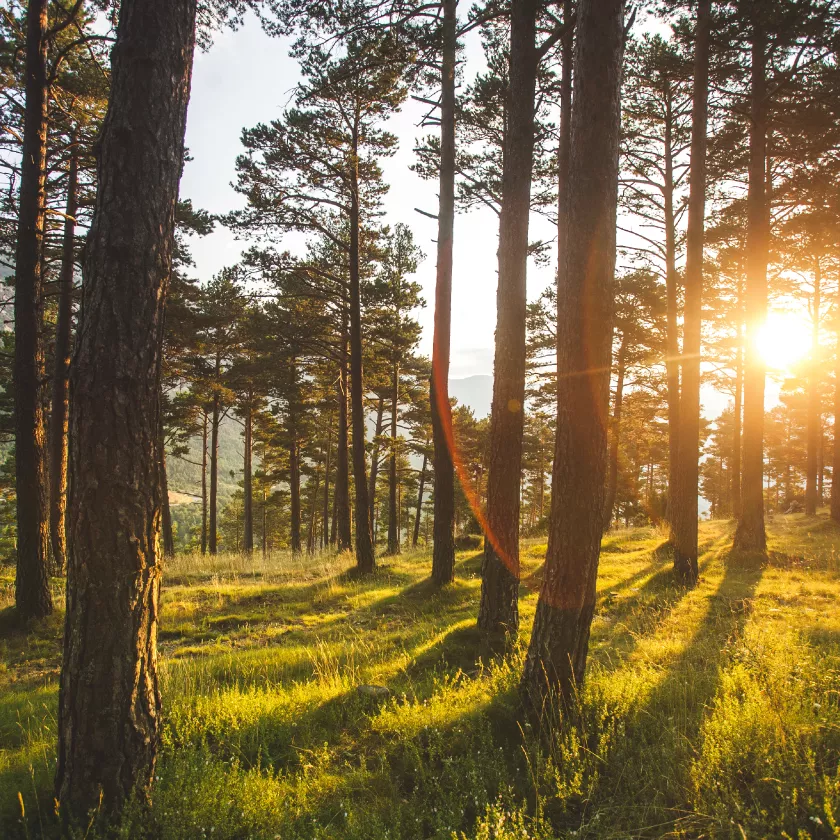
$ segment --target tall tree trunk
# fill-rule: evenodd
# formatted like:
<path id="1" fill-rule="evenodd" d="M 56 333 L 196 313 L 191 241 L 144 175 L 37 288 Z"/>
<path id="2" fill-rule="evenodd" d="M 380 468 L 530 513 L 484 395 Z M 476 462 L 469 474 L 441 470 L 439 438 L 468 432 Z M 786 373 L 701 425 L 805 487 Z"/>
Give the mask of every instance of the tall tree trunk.
<path id="1" fill-rule="evenodd" d="M 24 128 L 21 159 L 21 178 L 15 261 L 15 291 L 14 304 L 15 338 L 13 376 L 15 400 L 15 425 L 17 558 L 15 598 L 18 615 L 23 620 L 45 617 L 53 608 L 49 580 L 49 533 L 44 416 L 40 386 L 43 370 L 43 357 L 39 338 L 42 297 L 42 255 L 45 221 L 45 191 L 48 108 L 47 47 L 48 0 L 30 0 L 27 11 L 26 32 Z"/>
<path id="2" fill-rule="evenodd" d="M 350 338 L 350 361 L 352 434 L 352 450 L 355 496 L 355 534 L 356 568 L 361 573 L 371 573 L 376 566 L 370 525 L 371 521 L 366 474 L 364 397 L 360 285 L 360 258 L 359 249 L 360 219 L 358 163 L 358 124 L 355 123 L 353 133 L 353 158 L 350 174 L 351 185 L 349 270 Z"/>
<path id="3" fill-rule="evenodd" d="M 332 414 L 330 413 L 328 420 L 328 433 L 325 457 L 325 465 L 322 516 L 321 549 L 326 549 L 329 543 L 329 509 L 330 487 L 330 478 L 332 443 Z"/>
<path id="4" fill-rule="evenodd" d="M 596 580 L 604 513 L 613 310 L 621 80 L 624 39 L 623 0 L 582 0 L 578 3 L 569 192 L 569 223 L 564 278 L 557 296 L 563 300 L 558 325 L 558 410 L 549 535 L 544 577 L 521 683 L 531 709 L 540 715 L 546 698 L 556 686 L 567 701 L 583 678 L 596 593 Z"/>
<path id="5" fill-rule="evenodd" d="M 159 455 L 161 514 L 162 548 L 165 557 L 173 557 L 175 553 L 174 538 L 170 504 L 168 494 L 168 479 L 165 446 L 165 438 L 162 414 L 160 414 L 158 447 Z"/>
<path id="6" fill-rule="evenodd" d="M 371 469 L 369 479 L 369 488 L 368 492 L 370 503 L 370 525 L 372 533 L 375 535 L 375 510 L 376 488 L 379 468 L 380 446 L 380 442 L 382 433 L 385 401 L 384 397 L 380 395 L 377 400 L 377 410 L 375 428 L 371 458 Z"/>
<path id="7" fill-rule="evenodd" d="M 173 236 L 195 33 L 196 0 L 122 0 L 116 43 L 113 50 L 110 101 L 99 142 L 97 198 L 85 258 L 82 323 L 71 368 L 69 542 L 66 622 L 59 699 L 59 730 L 56 793 L 63 809 L 82 821 L 94 807 L 109 815 L 118 811 L 123 802 L 152 781 L 159 738 L 160 698 L 156 664 L 160 573 L 159 540 L 161 496 L 158 472 L 159 405 L 165 300 L 172 267 Z"/>
<path id="8" fill-rule="evenodd" d="M 709 70 L 709 48 L 711 17 L 711 0 L 699 0 L 695 36 L 695 60 L 693 90 L 689 201 L 687 230 L 682 372 L 682 389 L 679 408 L 679 428 L 678 469 L 671 476 L 676 491 L 671 511 L 675 574 L 683 583 L 694 586 L 698 578 L 698 507 L 700 440 L 700 373 L 706 172 L 707 97 Z"/>
<path id="9" fill-rule="evenodd" d="M 320 464 L 316 470 L 314 480 L 314 484 L 311 501 L 309 519 L 307 539 L 307 553 L 314 556 L 316 541 L 316 524 L 320 478 Z"/>
<path id="10" fill-rule="evenodd" d="M 806 442 L 807 452 L 805 504 L 805 514 L 812 516 L 816 515 L 818 500 L 818 459 L 819 439 L 821 430 L 820 393 L 820 346 L 819 341 L 822 275 L 820 257 L 816 254 L 815 260 L 812 326 L 812 341 L 807 400 Z"/>
<path id="11" fill-rule="evenodd" d="M 835 303 L 835 337 L 836 338 L 834 411 L 832 471 L 830 506 L 830 516 L 833 521 L 840 523 L 840 283 L 838 283 L 838 291 Z"/>
<path id="12" fill-rule="evenodd" d="M 443 15 L 441 69 L 441 147 L 439 181 L 439 198 L 434 323 L 430 396 L 433 436 L 434 506 L 432 580 L 439 585 L 451 583 L 454 578 L 455 547 L 454 542 L 455 500 L 453 451 L 454 443 L 448 383 L 450 362 L 451 310 L 455 200 L 455 130 L 456 113 L 457 0 L 442 0 Z"/>
<path id="13" fill-rule="evenodd" d="M 498 254 L 499 264 L 493 393 L 489 448 L 488 485 L 481 597 L 478 618 L 478 626 L 487 632 L 516 631 L 518 626 L 520 484 L 521 480 L 526 354 L 526 282 L 531 179 L 534 141 L 534 105 L 538 57 L 535 44 L 538 0 L 524 0 L 511 6 L 510 77 L 507 108 L 508 120 L 505 144 Z"/>
<path id="14" fill-rule="evenodd" d="M 351 526 L 349 492 L 348 430 L 348 413 L 347 409 L 348 391 L 348 368 L 347 345 L 348 338 L 346 298 L 343 310 L 340 369 L 337 398 L 338 404 L 338 428 L 334 523 L 334 537 L 332 541 L 340 552 L 351 550 Z"/>
<path id="15" fill-rule="evenodd" d="M 734 546 L 740 550 L 766 551 L 766 537 L 764 517 L 763 483 L 765 363 L 758 348 L 757 336 L 766 319 L 767 305 L 767 272 L 769 237 L 769 210 L 767 198 L 766 153 L 767 129 L 766 74 L 766 37 L 761 0 L 752 0 L 751 97 L 749 180 L 747 202 L 747 266 L 746 301 L 747 346 L 744 383 L 744 431 L 742 493 L 742 510 L 735 533 Z"/>
<path id="16" fill-rule="evenodd" d="M 416 548 L 418 544 L 421 521 L 424 490 L 427 466 L 427 454 L 424 452 L 419 481 L 418 496 L 414 526 L 412 541 L 412 547 Z"/>
<path id="17" fill-rule="evenodd" d="M 288 426 L 289 442 L 289 479 L 290 501 L 290 546 L 293 554 L 299 554 L 302 548 L 301 537 L 301 501 L 300 468 L 298 437 L 298 386 L 296 360 L 293 356 L 290 363 L 291 391 L 289 402 Z"/>
<path id="18" fill-rule="evenodd" d="M 66 523 L 69 405 L 69 393 L 68 384 L 71 348 L 73 288 L 75 269 L 75 233 L 77 206 L 77 163 L 76 138 L 75 131 L 71 137 L 71 147 L 67 181 L 67 193 L 62 248 L 62 259 L 59 283 L 59 296 L 56 327 L 49 444 L 50 448 L 50 467 L 49 471 L 50 487 L 50 526 L 54 566 L 62 575 L 66 568 Z"/>
<path id="19" fill-rule="evenodd" d="M 207 476 L 207 456 L 208 434 L 208 414 L 205 407 L 203 412 L 202 449 L 202 475 L 201 479 L 202 499 L 201 542 L 201 552 L 203 556 L 207 553 L 208 519 L 208 499 Z"/>
<path id="20" fill-rule="evenodd" d="M 676 228 L 674 206 L 673 145 L 673 120 L 670 90 L 666 90 L 665 102 L 664 149 L 664 187 L 663 194 L 665 234 L 666 290 L 666 376 L 668 415 L 669 461 L 667 503 L 667 519 L 671 528 L 670 541 L 675 541 L 672 510 L 676 501 L 677 473 L 679 469 L 680 390 L 680 369 L 678 311 L 678 276 L 676 266 Z"/>
<path id="21" fill-rule="evenodd" d="M 253 395 L 249 395 L 249 399 L 245 414 L 243 473 L 243 517 L 244 521 L 243 536 L 243 551 L 248 554 L 253 553 L 254 544 L 253 529 L 253 509 L 252 464 L 253 442 L 253 409 L 251 401 Z"/>
<path id="22" fill-rule="evenodd" d="M 220 396 L 218 391 L 214 391 L 212 401 L 211 427 L 210 464 L 209 519 L 209 527 L 208 540 L 209 552 L 212 556 L 217 554 L 217 513 L 218 485 L 218 458 L 220 411 Z M 215 371 L 217 381 L 220 373 L 220 358 L 217 353 Z"/>
<path id="23" fill-rule="evenodd" d="M 617 489 L 619 453 L 624 384 L 626 369 L 626 336 L 623 335 L 617 358 L 617 373 L 616 388 L 612 421 L 612 434 L 610 438 L 607 489 L 607 495 L 604 510 L 604 530 L 608 529 L 612 523 Z"/>
<path id="24" fill-rule="evenodd" d="M 397 461 L 397 422 L 399 402 L 399 362 L 395 357 L 392 367 L 391 422 L 389 465 L 389 504 L 388 527 L 388 554 L 400 554 L 399 528 L 398 524 L 399 520 Z"/>
<path id="25" fill-rule="evenodd" d="M 268 545 L 267 530 L 267 492 L 265 487 L 263 487 L 262 498 L 262 537 L 261 541 L 262 545 L 262 555 L 264 560 L 267 556 L 268 551 L 267 549 Z"/>
<path id="26" fill-rule="evenodd" d="M 742 441 L 742 409 L 743 387 L 744 354 L 743 327 L 741 316 L 743 301 L 742 281 L 739 280 L 739 293 L 736 360 L 736 367 L 733 427 L 733 446 L 731 488 L 731 499 L 733 518 L 738 519 L 741 513 L 741 463 Z"/>

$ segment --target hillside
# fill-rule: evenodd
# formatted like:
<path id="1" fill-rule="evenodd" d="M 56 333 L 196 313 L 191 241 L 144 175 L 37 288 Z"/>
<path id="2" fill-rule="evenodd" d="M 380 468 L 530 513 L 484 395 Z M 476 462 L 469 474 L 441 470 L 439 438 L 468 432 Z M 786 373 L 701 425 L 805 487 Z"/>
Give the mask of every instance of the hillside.
<path id="1" fill-rule="evenodd" d="M 177 557 L 165 575 L 160 642 L 165 725 L 150 811 L 129 810 L 118 836 L 174 838 L 394 839 L 686 838 L 834 837 L 840 806 L 840 609 L 840 530 L 825 517 L 793 515 L 770 519 L 770 556 L 763 561 L 730 553 L 732 523 L 719 521 L 701 523 L 701 581 L 693 591 L 675 585 L 660 533 L 647 527 L 611 533 L 604 539 L 588 675 L 572 725 L 543 741 L 520 715 L 516 686 L 536 602 L 544 543 L 524 543 L 521 642 L 500 658 L 475 629 L 481 555 L 460 554 L 455 584 L 440 592 L 428 586 L 429 555 L 412 553 L 383 563 L 377 575 L 361 581 L 347 571 L 350 558 L 325 555 L 310 560 Z M 61 614 L 25 633 L 5 628 L 0 653 L 0 824 L 6 837 L 55 836 L 52 797 Z M 12 570 L 5 570 L 6 604 L 10 603 Z"/>

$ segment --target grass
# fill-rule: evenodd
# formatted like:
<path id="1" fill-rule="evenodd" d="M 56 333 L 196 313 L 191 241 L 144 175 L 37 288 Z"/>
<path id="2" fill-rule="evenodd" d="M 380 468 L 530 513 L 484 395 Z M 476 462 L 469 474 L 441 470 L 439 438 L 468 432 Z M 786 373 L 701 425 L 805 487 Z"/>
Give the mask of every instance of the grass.
<path id="1" fill-rule="evenodd" d="M 520 719 L 516 687 L 535 606 L 545 544 L 533 539 L 523 544 L 522 640 L 501 657 L 475 629 L 480 563 L 476 551 L 459 555 L 454 585 L 438 592 L 427 581 L 431 558 L 422 552 L 383 560 L 374 578 L 356 578 L 348 556 L 308 558 L 178 557 L 165 574 L 160 643 L 165 726 L 150 809 L 131 806 L 115 836 L 162 838 L 475 838 L 479 840 L 526 838 L 840 838 L 840 531 L 827 518 L 790 515 L 770 519 L 768 559 L 730 555 L 732 523 L 701 524 L 701 581 L 693 591 L 674 584 L 662 533 L 643 527 L 610 533 L 604 540 L 587 681 L 580 694 L 578 724 L 536 734 Z M 14 629 L 9 608 L 0 613 L 0 837 L 60 837 L 52 796 L 61 616 L 23 632 Z M 359 685 L 387 685 L 388 698 L 371 697 L 357 691 Z M 10 600 L 10 569 L 0 579 L 0 597 Z"/>

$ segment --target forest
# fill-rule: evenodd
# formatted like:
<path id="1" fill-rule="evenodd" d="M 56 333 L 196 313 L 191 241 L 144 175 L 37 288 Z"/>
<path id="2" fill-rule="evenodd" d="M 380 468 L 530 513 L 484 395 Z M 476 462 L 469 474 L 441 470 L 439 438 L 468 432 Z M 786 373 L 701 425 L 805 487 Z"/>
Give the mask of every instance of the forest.
<path id="1" fill-rule="evenodd" d="M 182 838 L 520 840 L 524 838 L 840 838 L 840 0 L 118 0 L 0 0 L 0 691 L 0 836 L 14 838 Z M 202 181 L 223 183 L 209 207 L 196 200 Z M 262 69 L 247 45 L 277 57 Z"/>

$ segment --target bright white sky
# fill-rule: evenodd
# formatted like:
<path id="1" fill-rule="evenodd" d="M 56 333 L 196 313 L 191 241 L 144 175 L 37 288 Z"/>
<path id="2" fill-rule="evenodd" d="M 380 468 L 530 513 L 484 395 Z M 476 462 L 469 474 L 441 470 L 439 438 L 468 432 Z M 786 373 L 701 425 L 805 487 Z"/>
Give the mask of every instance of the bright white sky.
<path id="1" fill-rule="evenodd" d="M 240 135 L 242 128 L 278 118 L 289 103 L 299 78 L 297 63 L 288 56 L 288 41 L 267 37 L 252 17 L 240 31 L 218 33 L 210 52 L 196 54 L 186 139 L 193 161 L 186 166 L 180 194 L 211 213 L 223 213 L 242 205 L 242 200 L 229 184 L 235 179 L 234 162 L 241 150 Z M 492 374 L 497 272 L 497 246 L 498 218 L 488 208 L 457 215 L 455 228 L 451 376 L 456 379 L 478 374 Z M 401 112 L 393 117 L 387 127 L 401 140 L 397 155 L 384 162 L 385 177 L 391 188 L 385 200 L 387 223 L 408 223 L 426 256 L 416 275 L 428 305 L 417 313 L 423 329 L 420 352 L 431 354 L 436 222 L 415 212 L 415 206 L 432 213 L 437 211 L 436 183 L 423 180 L 411 171 L 415 139 L 427 132 L 417 127 L 425 107 L 409 100 Z M 199 280 L 205 281 L 222 268 L 236 263 L 245 245 L 219 225 L 211 236 L 193 239 L 192 248 Z M 552 281 L 555 265 L 539 266 L 528 264 L 528 295 L 533 301 Z M 469 76 L 483 68 L 483 55 L 477 35 L 473 33 L 465 44 L 466 65 Z M 703 389 L 704 413 L 711 419 L 717 416 L 730 399 L 709 389 Z M 554 240 L 554 231 L 546 219 L 534 215 L 531 226 L 531 239 Z M 778 402 L 778 385 L 768 378 L 767 408 Z"/>

